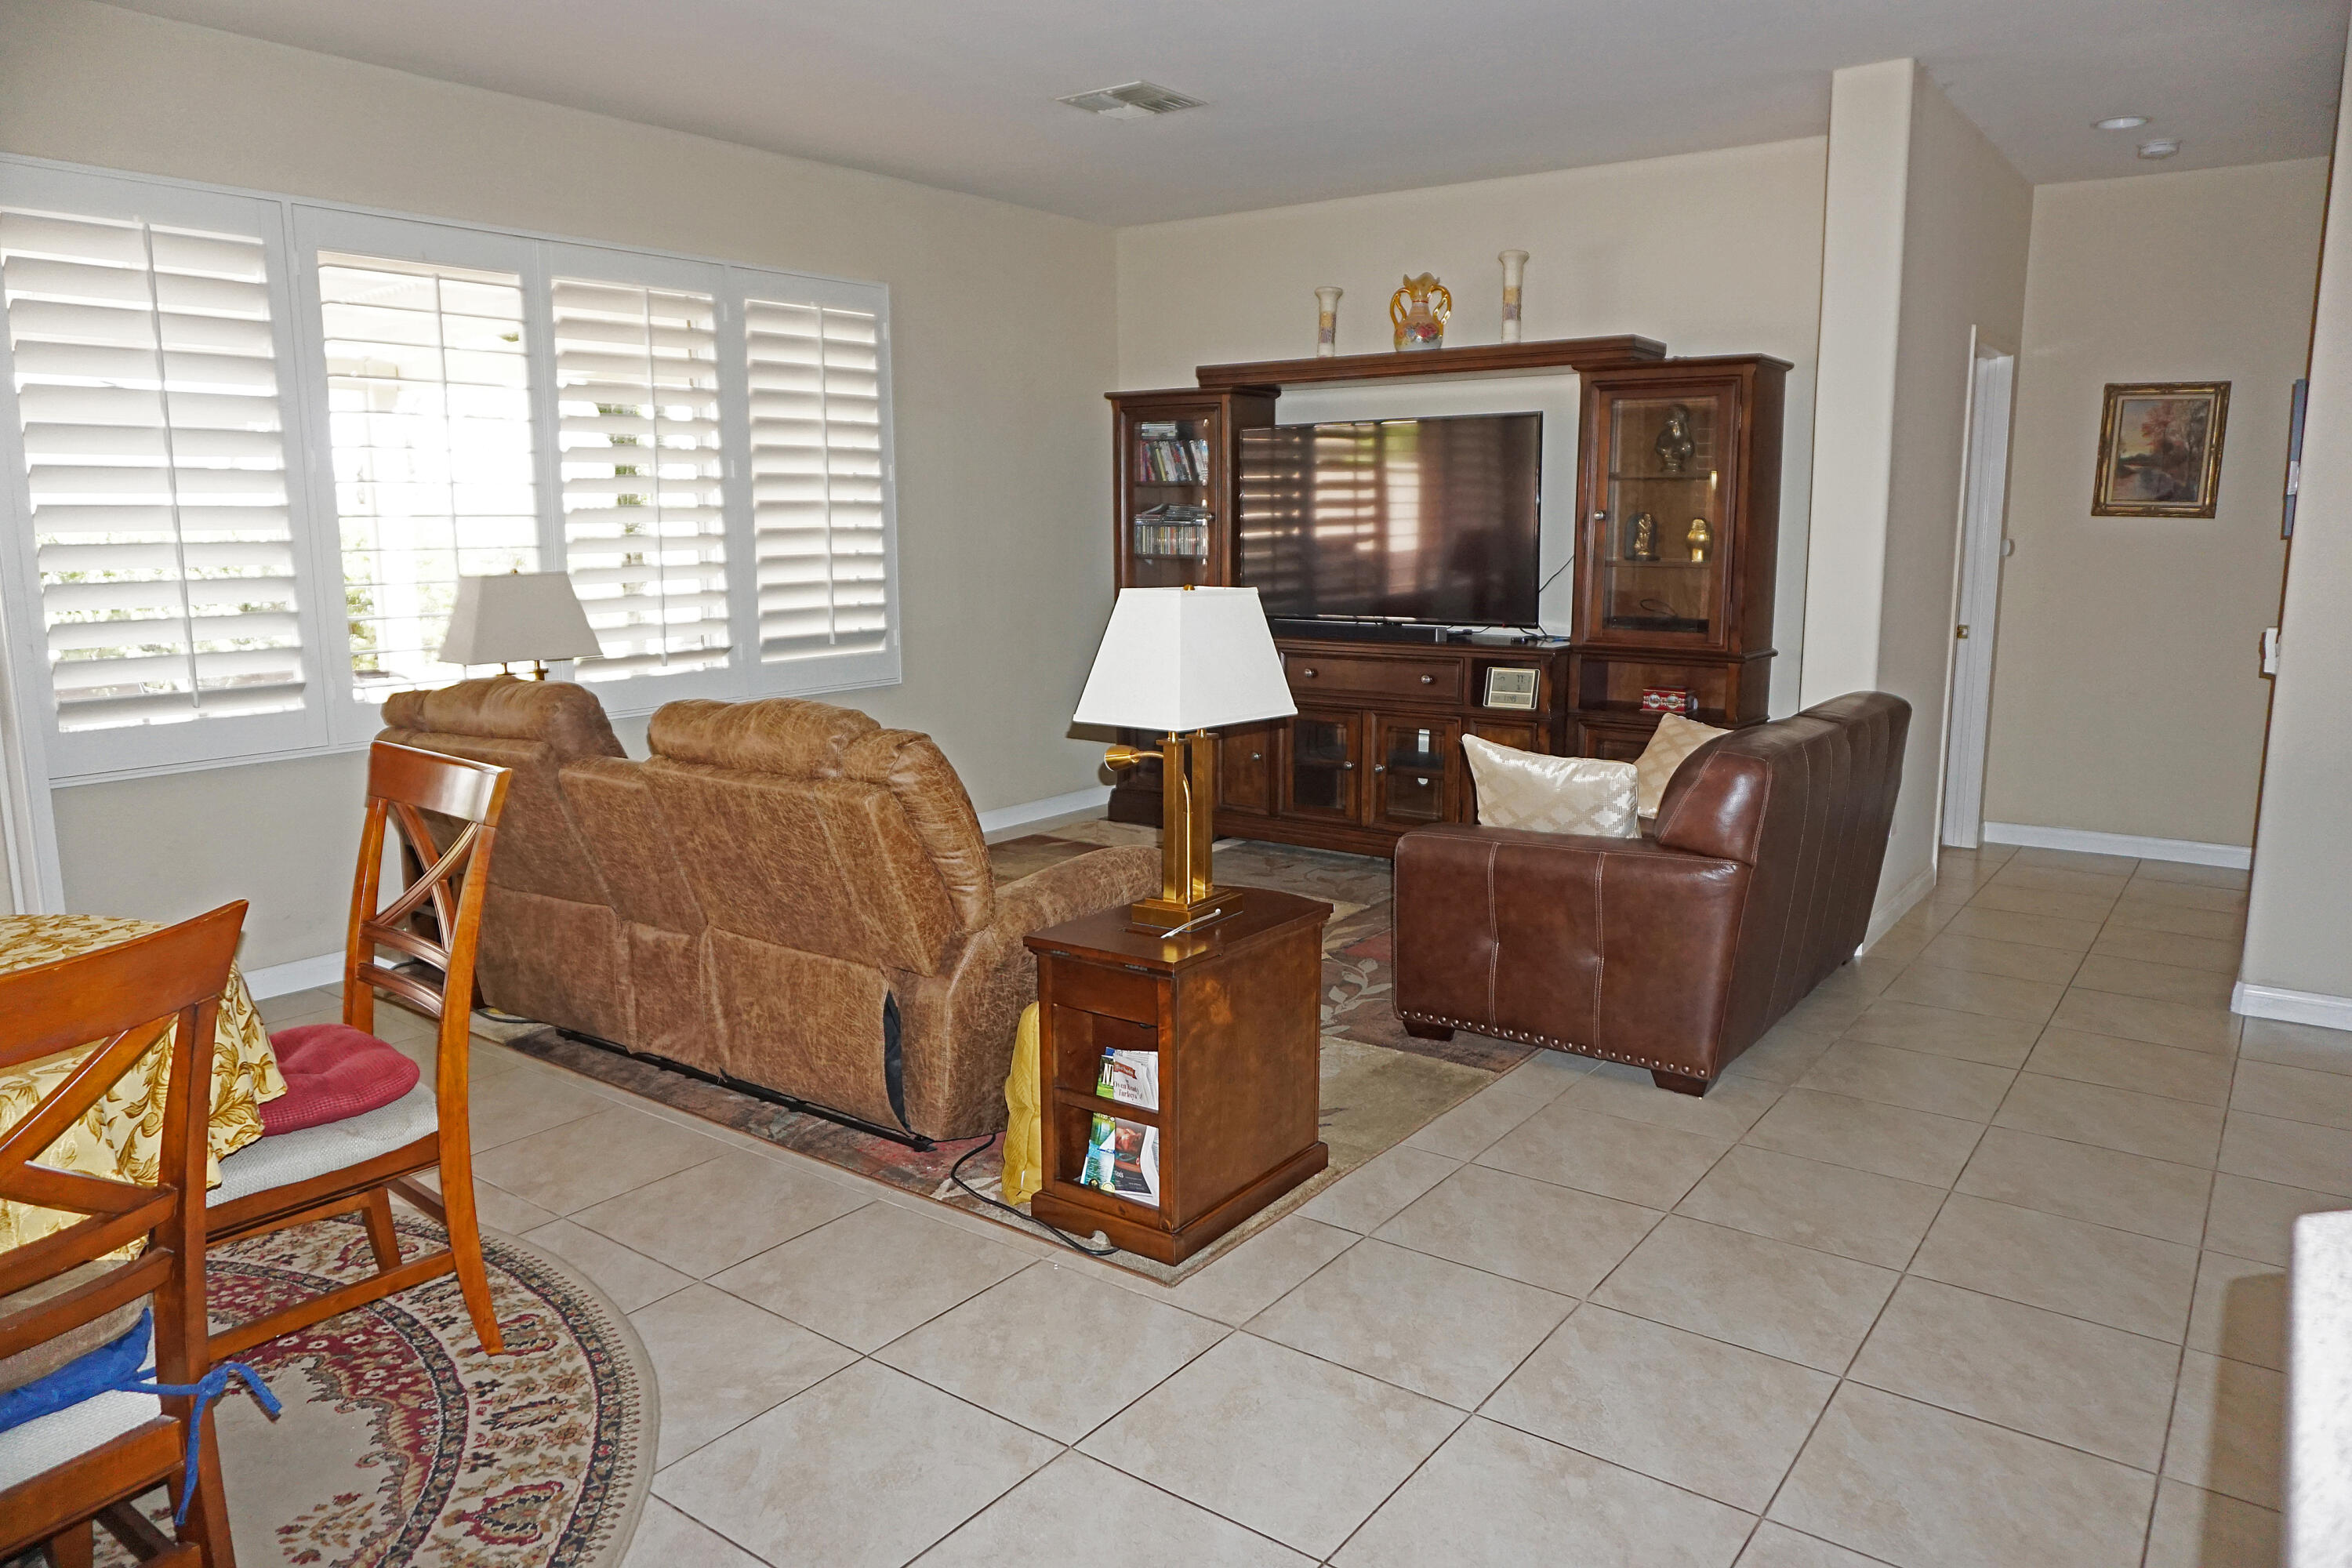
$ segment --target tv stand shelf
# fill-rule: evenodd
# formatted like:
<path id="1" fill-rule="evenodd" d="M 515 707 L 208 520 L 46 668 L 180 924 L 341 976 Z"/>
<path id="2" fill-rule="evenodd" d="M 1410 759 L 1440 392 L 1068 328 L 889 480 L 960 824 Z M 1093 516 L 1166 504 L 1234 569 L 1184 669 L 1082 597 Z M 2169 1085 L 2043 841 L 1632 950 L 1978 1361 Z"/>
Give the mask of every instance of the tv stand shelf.
<path id="1" fill-rule="evenodd" d="M 1432 823 L 1476 821 L 1475 795 L 1459 740 L 1468 734 L 1521 750 L 1560 754 L 1570 736 L 1569 647 L 1277 636 L 1275 639 L 1298 713 L 1295 719 L 1230 727 L 1221 731 L 1216 833 L 1385 857 L 1403 833 Z M 1160 805 L 1157 777 L 1146 784 L 1126 779 L 1114 790 L 1109 813 L 1115 820 L 1157 825 Z M 1498 669 L 1536 674 L 1534 708 L 1493 708 L 1486 702 L 1489 672 Z"/>

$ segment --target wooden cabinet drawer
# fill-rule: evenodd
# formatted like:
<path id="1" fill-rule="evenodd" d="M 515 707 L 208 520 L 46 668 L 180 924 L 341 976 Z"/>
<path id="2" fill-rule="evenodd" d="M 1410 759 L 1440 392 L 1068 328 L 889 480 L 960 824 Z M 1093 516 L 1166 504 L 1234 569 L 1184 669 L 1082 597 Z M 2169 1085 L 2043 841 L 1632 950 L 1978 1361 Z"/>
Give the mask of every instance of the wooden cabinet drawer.
<path id="1" fill-rule="evenodd" d="M 1046 984 L 1053 1005 L 1118 1018 L 1147 1026 L 1158 1025 L 1160 984 L 1153 974 L 1109 967 L 1075 955 L 1069 958 L 1054 956 Z"/>
<path id="2" fill-rule="evenodd" d="M 1307 700 L 1344 695 L 1423 698 L 1435 701 L 1460 702 L 1464 696 L 1465 668 L 1461 659 L 1443 658 L 1385 658 L 1290 652 L 1284 655 L 1286 672 L 1293 691 Z"/>

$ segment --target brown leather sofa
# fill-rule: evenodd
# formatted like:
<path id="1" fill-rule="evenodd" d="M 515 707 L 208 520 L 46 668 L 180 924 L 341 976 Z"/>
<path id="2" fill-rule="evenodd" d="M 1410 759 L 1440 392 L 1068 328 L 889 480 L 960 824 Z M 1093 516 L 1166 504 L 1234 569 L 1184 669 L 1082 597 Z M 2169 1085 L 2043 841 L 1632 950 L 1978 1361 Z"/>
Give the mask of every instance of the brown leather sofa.
<path id="1" fill-rule="evenodd" d="M 593 692 L 577 685 L 497 678 L 389 697 L 383 739 L 513 768 L 481 936 L 478 987 L 487 1005 L 854 1118 L 897 1135 L 950 1140 L 998 1131 L 1018 1014 L 1035 995 L 1034 963 L 1021 941 L 1027 932 L 1151 893 L 1160 879 L 1156 849 L 1105 847 L 997 888 L 976 814 L 952 767 L 927 735 L 881 727 L 866 714 L 806 700 L 677 701 L 654 715 L 647 762 L 627 760 Z"/>
<path id="2" fill-rule="evenodd" d="M 1709 742 L 1683 761 L 1664 795 L 1653 829 L 1625 840 L 1451 825 L 1415 830 L 1399 841 L 1395 862 L 1395 1005 L 1409 1032 L 1443 1039 L 1458 1027 L 1651 1069 L 1658 1086 L 1700 1095 L 1733 1059 L 1854 953 L 1866 932 L 1894 813 L 1910 706 L 1890 694 L 1864 691 Z"/>

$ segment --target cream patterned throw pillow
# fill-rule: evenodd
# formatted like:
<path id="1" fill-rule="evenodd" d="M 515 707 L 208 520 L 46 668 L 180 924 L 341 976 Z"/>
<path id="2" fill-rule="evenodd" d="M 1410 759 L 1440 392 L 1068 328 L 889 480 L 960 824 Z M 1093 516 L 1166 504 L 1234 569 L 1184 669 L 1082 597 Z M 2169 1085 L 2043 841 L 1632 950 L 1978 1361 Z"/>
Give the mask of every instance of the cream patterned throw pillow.
<path id="1" fill-rule="evenodd" d="M 1663 714 L 1656 730 L 1635 766 L 1638 783 L 1638 810 L 1643 817 L 1654 817 L 1670 782 L 1685 758 L 1709 740 L 1732 731 L 1702 724 L 1674 713 Z"/>
<path id="2" fill-rule="evenodd" d="M 1466 735 L 1462 742 L 1476 788 L 1480 824 L 1543 832 L 1629 838 L 1638 837 L 1635 770 L 1632 763 L 1581 757 L 1556 757 L 1511 748 Z"/>

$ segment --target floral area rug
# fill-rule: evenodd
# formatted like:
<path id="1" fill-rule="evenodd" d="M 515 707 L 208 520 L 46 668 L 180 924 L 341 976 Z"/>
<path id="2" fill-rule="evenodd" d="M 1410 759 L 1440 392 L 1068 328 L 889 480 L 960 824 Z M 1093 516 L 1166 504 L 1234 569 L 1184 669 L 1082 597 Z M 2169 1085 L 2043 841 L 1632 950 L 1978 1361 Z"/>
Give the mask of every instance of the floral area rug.
<path id="1" fill-rule="evenodd" d="M 1328 1170 L 1174 1268 L 1122 1250 L 1108 1260 L 1166 1282 L 1181 1279 L 1414 1131 L 1531 1055 L 1534 1048 L 1461 1032 L 1443 1044 L 1406 1036 L 1392 1006 L 1391 863 L 1381 858 L 1252 841 L 1221 840 L 1213 851 L 1220 883 L 1271 888 L 1327 900 L 1334 909 L 1324 935 L 1320 1121 L 1330 1159 Z M 969 1152 L 962 1179 L 988 1199 L 1001 1195 L 999 1146 L 967 1140 L 922 1152 L 567 1037 L 549 1027 L 501 1030 L 512 1047 L 772 1142 L 1006 1224 L 1023 1223 L 952 1184 L 950 1170 Z M 1157 829 L 1094 820 L 992 845 L 992 863 L 1000 886 L 1106 844 L 1157 844 Z"/>
<path id="2" fill-rule="evenodd" d="M 576 1271 L 520 1241 L 486 1234 L 484 1252 L 508 1352 L 483 1355 L 454 1278 L 446 1277 L 267 1343 L 246 1355 L 286 1406 L 274 1422 L 240 1392 L 215 1407 L 225 1483 L 239 1568 L 618 1568 L 650 1488 L 658 1417 L 655 1376 L 637 1337 L 616 1307 Z M 371 1271 L 373 1256 L 359 1225 L 342 1220 L 312 1223 L 214 1250 L 206 1280 L 215 1326 L 247 1320 Z M 407 1255 L 441 1246 L 440 1227 L 411 1214 L 398 1217 Z M 128 1566 L 133 1560 L 100 1530 L 100 1563 Z M 160 1491 L 142 1501 L 168 1530 L 168 1511 Z"/>

